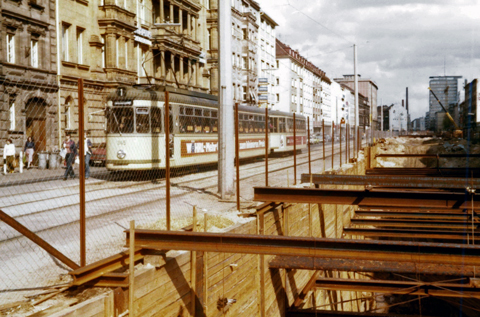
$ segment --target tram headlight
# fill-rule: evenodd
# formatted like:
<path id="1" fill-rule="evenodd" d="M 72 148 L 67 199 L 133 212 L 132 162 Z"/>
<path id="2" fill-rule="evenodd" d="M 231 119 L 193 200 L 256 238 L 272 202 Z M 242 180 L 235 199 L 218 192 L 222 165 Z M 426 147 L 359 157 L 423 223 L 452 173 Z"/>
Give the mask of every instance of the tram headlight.
<path id="1" fill-rule="evenodd" d="M 120 159 L 124 159 L 126 156 L 126 152 L 122 150 L 119 150 L 117 153 L 117 157 Z"/>

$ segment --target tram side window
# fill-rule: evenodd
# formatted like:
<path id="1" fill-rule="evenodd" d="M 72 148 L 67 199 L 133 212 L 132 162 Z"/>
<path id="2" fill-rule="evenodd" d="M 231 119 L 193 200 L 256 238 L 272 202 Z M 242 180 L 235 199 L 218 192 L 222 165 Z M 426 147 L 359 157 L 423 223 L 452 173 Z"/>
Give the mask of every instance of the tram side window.
<path id="1" fill-rule="evenodd" d="M 159 108 L 152 108 L 151 111 L 151 121 L 152 133 L 160 133 L 162 128 L 162 122 L 161 109 Z"/>
<path id="2" fill-rule="evenodd" d="M 212 119 L 212 125 L 211 123 L 212 128 L 212 132 L 216 133 L 217 131 L 218 133 L 218 112 L 216 110 L 212 110 L 211 113 Z"/>
<path id="3" fill-rule="evenodd" d="M 136 132 L 139 133 L 150 133 L 150 123 L 149 112 L 149 108 L 136 108 Z"/>
<path id="4" fill-rule="evenodd" d="M 190 107 L 181 107 L 180 110 L 180 133 L 194 133 L 194 119 L 193 115 L 194 113 L 194 109 Z"/>
<path id="5" fill-rule="evenodd" d="M 286 125 L 285 118 L 279 118 L 279 132 L 281 133 L 285 133 L 286 131 Z"/>
<path id="6" fill-rule="evenodd" d="M 269 132 L 277 133 L 278 131 L 278 118 L 270 118 L 269 121 Z"/>
<path id="7" fill-rule="evenodd" d="M 296 128 L 297 132 L 304 132 L 306 131 L 305 126 L 305 122 L 304 120 L 296 119 Z"/>
<path id="8" fill-rule="evenodd" d="M 133 133 L 134 127 L 133 112 L 133 108 L 121 108 L 117 107 L 115 108 L 111 108 L 107 113 L 107 133 Z"/>
<path id="9" fill-rule="evenodd" d="M 288 127 L 287 126 L 288 132 L 293 132 L 293 119 L 287 119 L 287 123 Z"/>

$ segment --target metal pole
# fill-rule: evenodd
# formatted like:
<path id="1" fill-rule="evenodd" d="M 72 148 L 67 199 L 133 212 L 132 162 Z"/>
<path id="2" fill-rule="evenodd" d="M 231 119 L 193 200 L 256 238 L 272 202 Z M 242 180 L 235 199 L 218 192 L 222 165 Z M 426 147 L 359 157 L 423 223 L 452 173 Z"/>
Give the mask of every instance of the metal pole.
<path id="1" fill-rule="evenodd" d="M 268 186 L 268 162 L 269 146 L 269 142 L 268 138 L 269 128 L 268 108 L 268 105 L 265 109 L 265 186 Z"/>
<path id="2" fill-rule="evenodd" d="M 78 82 L 78 103 L 79 141 L 79 157 L 80 161 L 79 170 L 79 175 L 80 183 L 79 181 L 80 199 L 80 266 L 82 267 L 86 265 L 86 225 L 85 196 L 85 160 L 84 153 L 85 155 L 84 142 L 84 100 L 83 79 L 79 77 Z"/>
<path id="3" fill-rule="evenodd" d="M 309 173 L 311 176 L 311 157 L 310 140 L 310 117 L 307 117 L 307 126 L 308 142 L 307 140 L 308 148 L 308 163 Z"/>
<path id="4" fill-rule="evenodd" d="M 340 161 L 340 168 L 342 165 L 342 125 L 340 122 L 339 129 L 339 139 L 340 151 L 339 155 Z"/>
<path id="5" fill-rule="evenodd" d="M 324 119 L 322 119 L 322 136 L 323 142 L 322 140 L 323 148 L 323 172 L 325 172 L 325 130 Z"/>
<path id="6" fill-rule="evenodd" d="M 219 49 L 218 56 L 219 100 L 219 112 L 218 155 L 218 188 L 222 199 L 226 199 L 226 196 L 234 193 L 234 148 L 234 131 L 232 127 L 234 123 L 234 116 L 232 86 L 232 57 L 231 12 L 231 5 L 229 1 L 218 1 L 218 45 Z"/>
<path id="7" fill-rule="evenodd" d="M 350 141 L 349 143 L 350 128 L 349 124 L 346 124 L 346 164 L 350 163 L 349 162 L 350 154 Z"/>
<path id="8" fill-rule="evenodd" d="M 169 141 L 170 143 L 169 136 L 170 132 L 169 121 L 169 92 L 165 90 L 165 102 L 164 106 L 165 122 L 164 127 L 165 125 L 165 163 L 166 185 L 166 222 L 167 230 L 171 230 L 171 224 L 170 201 L 170 146 Z"/>
<path id="9" fill-rule="evenodd" d="M 236 103 L 235 106 L 235 116 L 234 114 L 235 122 L 235 154 L 236 176 L 236 202 L 237 210 L 240 211 L 240 182 L 239 161 L 239 124 L 238 107 L 238 103 Z"/>
<path id="10" fill-rule="evenodd" d="M 354 51 L 354 92 L 355 98 L 354 96 L 355 106 L 355 122 L 356 128 L 358 131 L 359 123 L 359 104 L 358 89 L 358 85 L 357 64 L 357 49 L 356 44 L 353 45 Z M 357 148 L 356 150 L 357 154 L 359 152 L 359 148 Z M 359 144 L 358 141 L 357 139 L 357 144 Z"/>
<path id="11" fill-rule="evenodd" d="M 334 167 L 334 145 L 335 137 L 335 133 L 334 128 L 335 130 L 335 124 L 333 120 L 332 123 L 332 139 L 331 137 L 332 141 L 332 155 L 331 153 L 332 159 L 331 158 L 332 162 L 332 171 Z"/>
<path id="12" fill-rule="evenodd" d="M 296 159 L 296 115 L 297 114 L 293 113 L 293 130 L 294 148 L 294 185 L 296 185 L 296 170 L 297 166 Z"/>
<path id="13" fill-rule="evenodd" d="M 129 255 L 129 316 L 135 316 L 134 309 L 134 281 L 135 253 L 135 221 L 131 219 L 130 224 L 130 232 Z"/>

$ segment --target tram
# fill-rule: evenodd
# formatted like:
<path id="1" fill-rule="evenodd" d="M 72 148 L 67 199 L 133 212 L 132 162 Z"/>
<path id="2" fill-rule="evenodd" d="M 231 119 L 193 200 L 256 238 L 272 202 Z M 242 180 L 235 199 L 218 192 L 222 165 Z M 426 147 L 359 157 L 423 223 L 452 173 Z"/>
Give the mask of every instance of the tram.
<path id="1" fill-rule="evenodd" d="M 170 87 L 158 86 L 153 89 L 143 86 L 121 87 L 107 96 L 106 117 L 106 166 L 108 170 L 116 171 L 165 169 L 165 146 L 164 115 L 165 91 L 169 91 L 170 161 L 170 168 L 216 163 L 218 159 L 218 97 L 211 95 Z M 265 155 L 265 110 L 255 107 L 239 106 L 239 137 L 240 159 Z M 277 111 L 269 111 L 269 152 L 294 152 L 293 114 Z M 296 115 L 296 148 L 301 151 L 307 144 L 305 117 Z"/>

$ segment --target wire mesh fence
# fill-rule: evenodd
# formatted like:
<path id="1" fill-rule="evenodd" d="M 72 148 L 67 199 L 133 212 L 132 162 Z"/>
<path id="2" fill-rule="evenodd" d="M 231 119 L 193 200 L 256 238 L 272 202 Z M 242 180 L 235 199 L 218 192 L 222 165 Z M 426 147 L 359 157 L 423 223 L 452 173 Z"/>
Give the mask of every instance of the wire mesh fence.
<path id="1" fill-rule="evenodd" d="M 109 89 L 91 82 L 57 82 L 14 89 L 19 84 L 7 77 L 0 85 L 0 99 L 2 103 L 2 144 L 5 172 L 0 179 L 2 220 L 0 227 L 0 303 L 19 301 L 34 290 L 66 284 L 71 280 L 68 272 L 82 264 L 89 264 L 124 250 L 125 239 L 124 230 L 128 229 L 130 220 L 135 220 L 137 226 L 144 228 L 190 230 L 194 205 L 200 217 L 208 214 L 208 231 L 219 230 L 238 221 L 237 210 L 253 207 L 253 186 L 291 186 L 299 184 L 302 173 L 322 173 L 350 162 L 368 139 L 367 131 L 358 128 L 359 141 L 356 145 L 356 127 L 325 122 L 315 131 L 305 116 L 238 105 L 236 123 L 229 130 L 238 146 L 237 153 L 231 153 L 231 158 L 238 157 L 238 174 L 234 173 L 239 195 L 238 207 L 234 191 L 224 199 L 218 194 L 219 110 L 217 98 L 209 95 L 165 87 L 125 86 Z"/>

